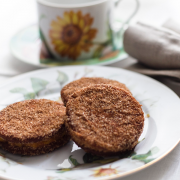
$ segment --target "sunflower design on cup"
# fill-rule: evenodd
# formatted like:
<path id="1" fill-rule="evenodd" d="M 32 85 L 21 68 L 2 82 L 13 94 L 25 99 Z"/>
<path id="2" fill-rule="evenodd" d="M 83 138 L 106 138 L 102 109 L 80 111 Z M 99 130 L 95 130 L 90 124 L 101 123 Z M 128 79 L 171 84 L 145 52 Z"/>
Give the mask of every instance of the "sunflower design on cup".
<path id="1" fill-rule="evenodd" d="M 97 31 L 97 29 L 91 27 L 94 19 L 88 14 L 83 15 L 80 11 L 76 12 L 72 11 L 68 12 L 64 12 L 64 14 L 62 18 L 58 16 L 56 20 L 53 20 L 51 24 L 51 28 L 49 34 L 52 43 L 54 47 L 55 51 L 63 57 L 67 57 L 72 59 L 75 60 L 80 56 L 82 51 L 89 52 L 90 49 L 93 44 L 92 40 L 96 37 Z"/>

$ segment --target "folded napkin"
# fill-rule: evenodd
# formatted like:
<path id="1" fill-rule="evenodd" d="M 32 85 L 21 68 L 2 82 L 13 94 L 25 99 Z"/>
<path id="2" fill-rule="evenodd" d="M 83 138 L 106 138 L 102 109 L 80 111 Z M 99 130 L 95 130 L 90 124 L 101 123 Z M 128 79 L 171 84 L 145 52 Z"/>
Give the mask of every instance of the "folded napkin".
<path id="1" fill-rule="evenodd" d="M 169 20 L 163 25 L 164 26 L 159 28 L 148 25 L 142 23 L 138 23 L 129 27 L 125 32 L 124 34 L 124 38 L 123 42 L 125 51 L 131 56 L 135 58 L 140 62 L 152 68 L 161 69 L 171 69 L 180 68 L 180 33 L 180 25 L 178 26 L 174 21 L 170 20 Z"/>

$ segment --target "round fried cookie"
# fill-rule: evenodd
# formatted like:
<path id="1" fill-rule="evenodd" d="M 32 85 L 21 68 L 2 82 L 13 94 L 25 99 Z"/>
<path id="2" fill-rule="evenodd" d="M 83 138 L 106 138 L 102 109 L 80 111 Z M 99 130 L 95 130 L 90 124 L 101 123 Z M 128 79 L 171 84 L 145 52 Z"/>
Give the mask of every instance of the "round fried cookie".
<path id="1" fill-rule="evenodd" d="M 38 99 L 34 100 L 30 100 L 18 102 L 8 106 L 0 112 L 0 144 L 2 148 L 14 154 L 29 155 L 37 155 L 49 152 L 64 145 L 69 141 L 70 137 L 65 126 L 64 121 L 64 117 L 66 112 L 66 108 L 61 104 L 57 102 L 45 99 Z"/>
<path id="2" fill-rule="evenodd" d="M 141 106 L 137 100 L 133 96 L 123 89 L 114 86 L 106 85 L 92 85 L 75 92 L 69 100 L 66 107 L 66 120 L 65 122 L 71 137 L 76 143 L 79 146 L 87 152 L 98 155 L 103 156 L 116 155 L 128 152 L 134 149 L 143 130 L 144 124 L 144 115 Z"/>
<path id="3" fill-rule="evenodd" d="M 126 86 L 126 85 L 117 81 L 103 78 L 97 77 L 84 77 L 75 81 L 73 81 L 62 88 L 61 92 L 61 96 L 62 100 L 66 106 L 66 104 L 70 96 L 76 91 L 84 87 L 86 87 L 90 85 L 101 84 L 110 84 L 124 89 L 130 93 L 131 93 L 129 89 Z"/>

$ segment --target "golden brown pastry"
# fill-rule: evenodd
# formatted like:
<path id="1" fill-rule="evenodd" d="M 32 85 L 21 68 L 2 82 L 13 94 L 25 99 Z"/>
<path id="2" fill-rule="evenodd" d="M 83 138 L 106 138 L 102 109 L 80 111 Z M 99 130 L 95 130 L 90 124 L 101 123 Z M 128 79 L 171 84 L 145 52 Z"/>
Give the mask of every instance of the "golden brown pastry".
<path id="1" fill-rule="evenodd" d="M 0 144 L 2 148 L 14 154 L 27 155 L 37 155 L 47 153 L 66 144 L 70 138 L 65 127 L 64 121 L 65 111 L 66 108 L 61 104 L 57 102 L 45 99 L 35 99 L 33 100 L 29 100 L 18 102 L 8 106 L 0 112 Z"/>
<path id="2" fill-rule="evenodd" d="M 74 140 L 76 144 L 87 152 L 101 156 L 117 155 L 125 153 L 130 151 L 134 149 L 143 130 L 144 124 L 144 115 L 141 106 L 137 100 L 129 93 L 123 89 L 110 85 L 100 84 L 98 85 L 92 85 L 81 89 L 75 92 L 68 101 L 66 107 L 66 122 L 65 122 L 72 139 Z"/>
<path id="3" fill-rule="evenodd" d="M 117 81 L 103 78 L 97 77 L 84 77 L 75 81 L 73 81 L 65 86 L 63 88 L 61 91 L 61 96 L 63 103 L 64 101 L 65 107 L 66 105 L 66 104 L 70 96 L 76 91 L 84 87 L 86 87 L 90 85 L 101 84 L 110 84 L 124 89 L 130 93 L 131 93 L 129 89 L 126 86 L 126 85 Z"/>

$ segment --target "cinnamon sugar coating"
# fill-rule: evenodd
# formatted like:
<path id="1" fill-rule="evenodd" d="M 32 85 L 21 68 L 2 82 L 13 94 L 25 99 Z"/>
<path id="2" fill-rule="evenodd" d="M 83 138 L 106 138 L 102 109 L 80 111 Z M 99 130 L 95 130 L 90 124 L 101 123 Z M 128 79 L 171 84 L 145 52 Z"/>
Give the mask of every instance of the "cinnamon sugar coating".
<path id="1" fill-rule="evenodd" d="M 8 106 L 0 112 L 0 137 L 8 141 L 19 142 L 35 142 L 41 140 L 42 138 L 46 138 L 50 137 L 58 131 L 64 123 L 63 116 L 64 118 L 65 112 L 65 107 L 57 102 L 45 99 L 31 99 L 33 100 L 28 100 L 15 103 Z"/>
<path id="2" fill-rule="evenodd" d="M 45 99 L 35 99 L 31 100 L 28 100 L 15 103 L 8 106 L 0 112 L 0 144 L 2 148 L 9 151 L 14 154 L 31 155 L 36 155 L 44 153 L 49 152 L 65 144 L 69 141 L 70 137 L 68 133 L 64 123 L 64 117 L 66 112 L 66 108 L 61 104 L 57 102 Z"/>
<path id="3" fill-rule="evenodd" d="M 61 91 L 61 96 L 63 103 L 64 101 L 65 107 L 66 105 L 66 104 L 69 98 L 75 91 L 79 90 L 84 87 L 86 87 L 90 85 L 101 84 L 110 84 L 124 89 L 130 93 L 131 93 L 129 89 L 126 86 L 126 85 L 117 81 L 103 78 L 97 77 L 84 77 L 82 78 L 77 80 L 70 83 L 63 87 L 63 89 Z"/>
<path id="4" fill-rule="evenodd" d="M 75 92 L 67 102 L 66 111 L 66 120 L 65 122 L 72 139 L 76 142 L 76 144 L 86 151 L 90 153 L 98 155 L 103 156 L 115 155 L 125 153 L 134 149 L 143 130 L 144 124 L 144 115 L 141 106 L 133 96 L 129 93 L 123 89 L 115 86 L 102 84 L 100 85 L 92 85 Z"/>

